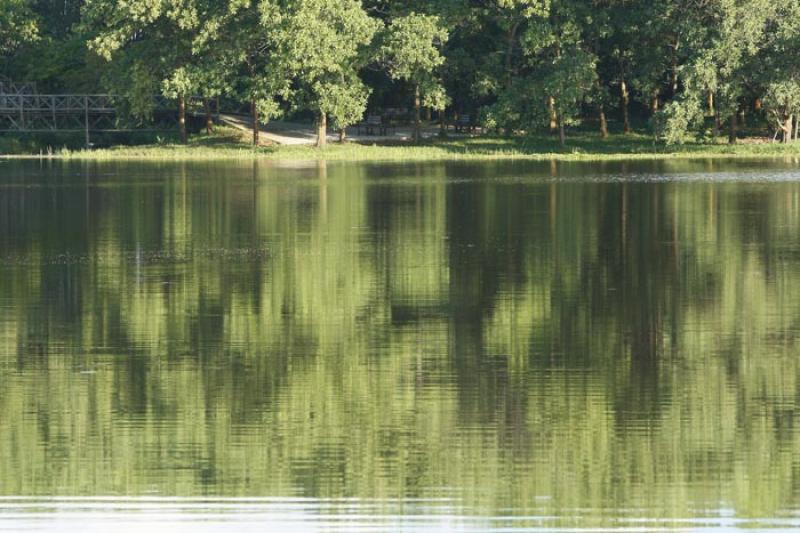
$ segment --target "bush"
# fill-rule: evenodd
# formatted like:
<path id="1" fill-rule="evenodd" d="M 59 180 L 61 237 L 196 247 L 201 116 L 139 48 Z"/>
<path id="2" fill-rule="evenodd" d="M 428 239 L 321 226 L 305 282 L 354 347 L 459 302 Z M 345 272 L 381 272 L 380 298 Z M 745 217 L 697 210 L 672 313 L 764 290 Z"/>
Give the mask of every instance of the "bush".
<path id="1" fill-rule="evenodd" d="M 669 145 L 682 144 L 695 138 L 697 129 L 703 122 L 703 113 L 700 103 L 695 99 L 684 99 L 671 102 L 654 116 L 652 125 L 657 135 Z"/>

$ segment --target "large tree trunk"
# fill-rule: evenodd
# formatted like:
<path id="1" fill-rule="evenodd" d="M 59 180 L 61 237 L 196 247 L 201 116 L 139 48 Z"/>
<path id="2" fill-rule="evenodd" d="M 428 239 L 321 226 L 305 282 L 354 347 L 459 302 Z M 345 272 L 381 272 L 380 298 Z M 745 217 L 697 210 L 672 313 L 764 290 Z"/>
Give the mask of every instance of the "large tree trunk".
<path id="1" fill-rule="evenodd" d="M 601 104 L 599 107 L 599 112 L 600 132 L 602 138 L 608 138 L 608 129 L 607 118 L 605 113 L 604 106 Z"/>
<path id="2" fill-rule="evenodd" d="M 421 96 L 420 85 L 416 83 L 415 88 L 414 100 L 415 116 L 414 129 L 413 138 L 415 142 L 419 142 L 421 139 Z"/>
<path id="3" fill-rule="evenodd" d="M 316 144 L 317 148 L 325 148 L 327 144 L 327 117 L 326 113 L 320 113 L 317 126 L 317 140 Z"/>
<path id="4" fill-rule="evenodd" d="M 793 136 L 793 115 L 790 114 L 784 122 L 783 128 L 783 142 L 788 143 L 792 140 Z"/>
<path id="5" fill-rule="evenodd" d="M 186 104 L 185 97 L 179 96 L 178 100 L 179 110 L 179 125 L 180 137 L 181 143 L 186 144 L 188 139 L 186 125 Z"/>
<path id="6" fill-rule="evenodd" d="M 516 40 L 516 36 L 519 26 L 519 22 L 516 22 L 509 30 L 507 37 L 507 47 L 505 59 L 506 83 L 506 87 L 511 86 L 513 79 L 513 56 Z"/>
<path id="7" fill-rule="evenodd" d="M 621 94 L 623 117 L 623 134 L 629 134 L 631 130 L 629 114 L 629 108 L 630 96 L 627 84 L 625 80 L 623 79 L 620 86 L 621 90 Z"/>
<path id="8" fill-rule="evenodd" d="M 339 141 L 340 143 L 344 143 L 346 139 L 346 130 L 345 128 L 341 128 L 339 131 Z"/>
<path id="9" fill-rule="evenodd" d="M 674 99 L 677 95 L 679 82 L 678 65 L 677 54 L 679 46 L 679 42 L 676 37 L 673 47 L 671 61 L 671 70 L 670 79 L 671 97 Z"/>
<path id="10" fill-rule="evenodd" d="M 738 114 L 737 111 L 734 111 L 731 115 L 729 123 L 729 128 L 728 143 L 732 145 L 737 143 Z"/>
<path id="11" fill-rule="evenodd" d="M 607 117 L 605 111 L 605 106 L 601 97 L 598 107 L 598 111 L 599 125 L 601 136 L 604 139 L 608 137 L 608 128 Z M 602 83 L 599 76 L 596 81 L 596 85 L 599 93 L 602 93 Z"/>
<path id="12" fill-rule="evenodd" d="M 254 96 L 251 101 L 252 134 L 253 144 L 254 146 L 258 146 L 260 142 L 260 127 L 259 122 L 257 104 Z"/>
<path id="13" fill-rule="evenodd" d="M 205 97 L 204 102 L 204 109 L 206 124 L 206 133 L 210 135 L 213 131 L 213 118 L 211 112 L 211 105 L 209 99 Z"/>
<path id="14" fill-rule="evenodd" d="M 678 91 L 678 75 L 677 66 L 673 66 L 673 70 L 671 76 L 671 82 L 670 80 L 672 99 L 676 98 Z"/>
<path id="15" fill-rule="evenodd" d="M 558 119 L 557 114 L 555 108 L 555 100 L 553 96 L 548 96 L 547 103 L 550 116 L 549 128 L 552 133 L 556 131 L 558 127 Z"/>

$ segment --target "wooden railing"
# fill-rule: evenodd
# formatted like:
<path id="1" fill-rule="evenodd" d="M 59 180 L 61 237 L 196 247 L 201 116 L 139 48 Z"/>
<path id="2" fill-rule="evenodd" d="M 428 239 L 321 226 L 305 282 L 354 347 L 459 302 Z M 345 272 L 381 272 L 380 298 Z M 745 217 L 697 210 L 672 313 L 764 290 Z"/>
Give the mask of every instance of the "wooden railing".
<path id="1" fill-rule="evenodd" d="M 49 112 L 62 113 L 80 111 L 88 111 L 94 113 L 112 113 L 116 111 L 113 102 L 113 98 L 109 95 L 50 95 L 28 94 L 0 94 L 0 113 L 27 112 Z"/>
<path id="2" fill-rule="evenodd" d="M 86 144 L 90 145 L 90 132 L 140 131 L 145 129 L 166 130 L 177 128 L 177 122 L 166 124 L 154 123 L 151 128 L 138 126 L 130 127 L 121 126 L 118 114 L 118 105 L 125 102 L 123 97 L 106 94 L 0 94 L 0 132 L 83 132 L 86 138 Z M 153 96 L 154 111 L 173 110 L 178 107 L 175 102 L 160 96 Z"/>
<path id="3" fill-rule="evenodd" d="M 0 94 L 37 94 L 36 84 L 33 82 L 15 82 L 5 77 L 0 76 Z"/>
<path id="4" fill-rule="evenodd" d="M 0 133 L 84 132 L 87 146 L 90 146 L 90 132 L 168 131 L 177 129 L 177 102 L 159 95 L 153 95 L 152 102 L 155 119 L 141 123 L 134 121 L 121 110 L 126 108 L 126 97 L 108 94 L 42 94 L 4 93 L 0 90 Z M 187 115 L 205 115 L 204 99 L 199 97 L 189 97 L 187 101 Z"/>

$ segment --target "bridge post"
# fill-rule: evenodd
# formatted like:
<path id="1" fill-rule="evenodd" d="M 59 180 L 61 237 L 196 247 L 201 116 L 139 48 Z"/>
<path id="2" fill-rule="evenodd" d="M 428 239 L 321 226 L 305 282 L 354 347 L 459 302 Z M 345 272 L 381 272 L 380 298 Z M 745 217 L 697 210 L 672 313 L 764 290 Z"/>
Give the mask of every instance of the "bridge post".
<path id="1" fill-rule="evenodd" d="M 90 142 L 89 119 L 89 105 L 88 96 L 84 96 L 84 112 L 85 134 L 85 140 L 86 148 L 89 149 L 90 147 Z"/>

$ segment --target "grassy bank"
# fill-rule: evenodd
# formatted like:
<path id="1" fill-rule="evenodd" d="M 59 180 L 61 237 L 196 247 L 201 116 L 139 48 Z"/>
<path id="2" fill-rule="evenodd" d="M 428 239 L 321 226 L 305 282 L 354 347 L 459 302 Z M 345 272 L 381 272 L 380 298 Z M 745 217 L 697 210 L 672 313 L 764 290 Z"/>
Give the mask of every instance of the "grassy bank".
<path id="1" fill-rule="evenodd" d="M 356 143 L 332 144 L 323 151 L 309 146 L 275 146 L 251 147 L 237 130 L 221 128 L 213 135 L 193 135 L 187 145 L 181 145 L 170 139 L 132 146 L 113 146 L 88 150 L 38 146 L 29 142 L 26 149 L 12 152 L 8 148 L 9 143 L 0 142 L 0 157 L 27 158 L 50 158 L 84 160 L 223 160 L 250 159 L 299 160 L 319 159 L 345 161 L 455 160 L 460 159 L 595 160 L 688 158 L 749 158 L 800 157 L 800 143 L 783 144 L 746 139 L 734 146 L 723 143 L 693 143 L 680 146 L 670 146 L 654 142 L 652 137 L 637 134 L 625 135 L 613 135 L 605 139 L 593 133 L 576 133 L 569 138 L 566 147 L 561 147 L 556 139 L 546 135 L 508 138 L 486 136 L 466 138 L 436 139 L 418 145 L 408 144 L 360 144 Z"/>

